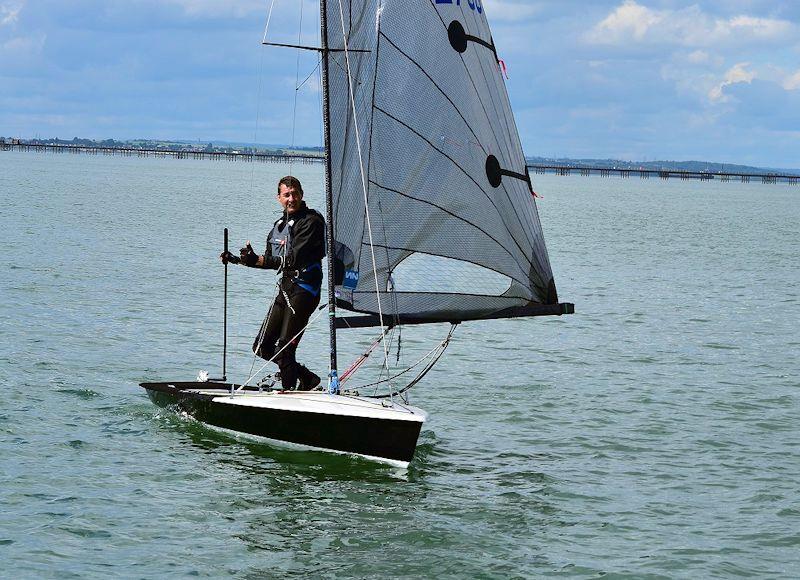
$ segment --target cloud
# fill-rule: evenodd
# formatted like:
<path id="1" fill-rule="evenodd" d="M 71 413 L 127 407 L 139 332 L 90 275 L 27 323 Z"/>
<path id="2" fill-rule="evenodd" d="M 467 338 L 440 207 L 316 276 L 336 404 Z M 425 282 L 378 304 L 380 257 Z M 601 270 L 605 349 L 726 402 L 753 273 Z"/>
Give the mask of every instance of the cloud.
<path id="1" fill-rule="evenodd" d="M 677 10 L 655 10 L 639 4 L 634 0 L 626 0 L 584 35 L 584 40 L 592 44 L 610 45 L 649 44 L 675 45 L 694 48 L 716 46 L 722 43 L 735 43 L 739 45 L 750 42 L 780 43 L 797 31 L 797 26 L 788 20 L 740 15 L 728 18 L 715 17 L 705 12 L 697 5 Z"/>
<path id="2" fill-rule="evenodd" d="M 690 53 L 687 57 L 688 61 L 693 64 L 705 64 L 710 62 L 711 56 L 706 52 L 701 50 L 697 50 Z"/>
<path id="3" fill-rule="evenodd" d="M 783 87 L 788 91 L 792 91 L 800 89 L 800 70 L 799 70 L 792 75 L 791 75 L 786 78 L 783 83 Z"/>
<path id="4" fill-rule="evenodd" d="M 24 2 L 2 2 L 0 5 L 0 26 L 11 25 L 18 21 L 18 16 L 24 5 Z"/>
<path id="5" fill-rule="evenodd" d="M 745 83 L 750 84 L 756 76 L 754 72 L 746 70 L 750 63 L 739 63 L 728 70 L 723 81 L 713 88 L 711 90 L 708 95 L 711 102 L 727 102 L 730 98 L 722 92 L 724 88 L 738 83 Z"/>
<path id="6" fill-rule="evenodd" d="M 591 41 L 599 43 L 618 43 L 630 38 L 642 40 L 650 28 L 660 22 L 664 16 L 656 12 L 638 4 L 633 0 L 627 0 L 618 7 L 594 28 L 588 37 Z"/>

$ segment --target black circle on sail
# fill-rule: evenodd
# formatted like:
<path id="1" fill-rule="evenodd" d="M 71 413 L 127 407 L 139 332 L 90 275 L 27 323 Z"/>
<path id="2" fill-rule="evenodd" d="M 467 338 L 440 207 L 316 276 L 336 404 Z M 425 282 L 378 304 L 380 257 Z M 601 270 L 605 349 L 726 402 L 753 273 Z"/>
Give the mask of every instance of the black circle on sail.
<path id="1" fill-rule="evenodd" d="M 448 35 L 451 46 L 459 53 L 463 53 L 466 51 L 468 43 L 467 35 L 463 26 L 459 21 L 455 20 L 451 22 L 448 28 Z"/>
<path id="2" fill-rule="evenodd" d="M 498 159 L 493 155 L 488 155 L 486 162 L 486 172 L 489 183 L 494 189 L 500 186 L 502 182 L 502 170 Z"/>

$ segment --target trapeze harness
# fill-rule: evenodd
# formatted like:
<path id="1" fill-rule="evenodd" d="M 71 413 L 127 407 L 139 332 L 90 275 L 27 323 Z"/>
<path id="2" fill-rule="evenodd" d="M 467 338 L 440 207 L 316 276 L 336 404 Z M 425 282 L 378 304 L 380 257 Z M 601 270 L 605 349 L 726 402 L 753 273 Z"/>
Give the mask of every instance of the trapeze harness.
<path id="1" fill-rule="evenodd" d="M 286 254 L 291 251 L 292 243 L 292 230 L 296 219 L 283 217 L 276 222 L 268 237 L 267 241 L 271 248 L 272 256 L 281 256 L 282 262 L 278 272 L 283 274 L 283 278 L 289 280 L 315 297 L 319 296 L 323 277 L 321 260 L 310 263 L 302 268 L 289 271 L 284 269 Z M 307 213 L 313 213 L 322 218 L 321 214 L 308 208 Z M 284 294 L 291 309 L 291 304 L 284 292 Z"/>

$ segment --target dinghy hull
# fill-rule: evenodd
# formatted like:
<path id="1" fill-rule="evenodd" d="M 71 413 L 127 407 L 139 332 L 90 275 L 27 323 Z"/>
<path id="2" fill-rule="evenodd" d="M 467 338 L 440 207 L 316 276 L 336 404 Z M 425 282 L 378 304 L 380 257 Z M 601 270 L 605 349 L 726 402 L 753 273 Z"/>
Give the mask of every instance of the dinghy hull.
<path id="1" fill-rule="evenodd" d="M 421 428 L 426 418 L 425 412 L 413 407 L 396 405 L 387 406 L 379 401 L 361 397 L 333 396 L 320 392 L 263 392 L 250 388 L 231 396 L 231 385 L 223 383 L 199 383 L 174 382 L 170 383 L 142 383 L 152 401 L 161 406 L 179 409 L 205 424 L 239 434 L 310 448 L 357 455 L 405 467 L 412 459 Z"/>

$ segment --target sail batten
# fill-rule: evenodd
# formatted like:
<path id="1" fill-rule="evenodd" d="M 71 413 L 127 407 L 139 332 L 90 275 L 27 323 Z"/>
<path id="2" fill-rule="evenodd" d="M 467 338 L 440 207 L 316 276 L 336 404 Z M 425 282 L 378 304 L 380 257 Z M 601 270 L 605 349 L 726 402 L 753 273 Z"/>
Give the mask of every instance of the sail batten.
<path id="1" fill-rule="evenodd" d="M 333 199 L 337 303 L 342 308 L 369 315 L 381 311 L 392 320 L 475 319 L 534 305 L 556 306 L 557 295 L 525 160 L 484 10 L 474 10 L 467 5 L 436 3 L 431 0 L 349 0 L 342 19 L 338 0 L 328 0 L 328 45 L 332 51 L 356 46 L 360 52 L 330 54 L 329 87 L 331 114 L 331 141 L 328 153 L 332 170 L 331 195 Z M 361 180 L 360 155 L 364 162 L 366 196 Z M 368 234 L 367 215 L 371 224 L 372 240 Z"/>

